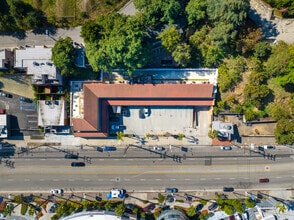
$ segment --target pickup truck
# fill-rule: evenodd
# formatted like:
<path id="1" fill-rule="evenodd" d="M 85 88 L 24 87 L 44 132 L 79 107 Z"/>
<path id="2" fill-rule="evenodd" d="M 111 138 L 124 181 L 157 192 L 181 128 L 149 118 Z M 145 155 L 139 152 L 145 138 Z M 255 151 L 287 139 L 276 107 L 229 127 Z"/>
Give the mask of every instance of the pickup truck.
<path id="1" fill-rule="evenodd" d="M 106 195 L 107 199 L 116 198 L 124 198 L 125 192 L 125 190 L 123 189 L 113 189 Z"/>

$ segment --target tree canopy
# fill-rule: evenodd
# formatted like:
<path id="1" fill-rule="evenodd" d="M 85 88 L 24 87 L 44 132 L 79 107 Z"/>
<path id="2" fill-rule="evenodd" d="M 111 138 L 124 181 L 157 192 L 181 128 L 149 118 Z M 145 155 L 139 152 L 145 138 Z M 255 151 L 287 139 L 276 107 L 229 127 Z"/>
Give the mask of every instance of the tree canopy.
<path id="1" fill-rule="evenodd" d="M 57 41 L 52 49 L 52 59 L 53 63 L 56 67 L 60 69 L 62 75 L 69 75 L 73 73 L 74 64 L 75 50 L 74 48 L 72 39 L 69 37 L 65 37 L 67 38 L 62 38 Z"/>

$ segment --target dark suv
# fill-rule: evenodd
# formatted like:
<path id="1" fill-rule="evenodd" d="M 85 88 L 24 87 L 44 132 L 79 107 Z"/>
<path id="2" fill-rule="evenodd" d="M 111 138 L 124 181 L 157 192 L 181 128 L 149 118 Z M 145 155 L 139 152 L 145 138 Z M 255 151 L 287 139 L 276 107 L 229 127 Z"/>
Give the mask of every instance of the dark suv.
<path id="1" fill-rule="evenodd" d="M 71 165 L 73 167 L 85 167 L 85 163 L 83 162 L 72 162 Z"/>
<path id="2" fill-rule="evenodd" d="M 71 154 L 67 154 L 63 157 L 66 159 L 78 159 L 78 155 Z"/>
<path id="3" fill-rule="evenodd" d="M 232 187 L 223 187 L 223 191 L 226 192 L 233 192 L 234 190 L 234 188 Z"/>

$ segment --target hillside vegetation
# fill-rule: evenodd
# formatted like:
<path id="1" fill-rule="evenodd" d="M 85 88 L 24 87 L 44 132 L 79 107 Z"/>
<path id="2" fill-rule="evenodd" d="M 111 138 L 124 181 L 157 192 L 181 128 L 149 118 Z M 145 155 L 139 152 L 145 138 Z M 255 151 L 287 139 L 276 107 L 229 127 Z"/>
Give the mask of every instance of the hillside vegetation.
<path id="1" fill-rule="evenodd" d="M 64 27 L 80 25 L 86 20 L 95 18 L 99 14 L 106 14 L 117 10 L 123 6 L 129 0 L 41 0 L 0 0 L 1 4 L 0 11 L 0 30 L 5 32 L 23 30 L 34 30 L 39 28 L 51 26 L 60 27 Z"/>
<path id="2" fill-rule="evenodd" d="M 243 114 L 248 121 L 258 119 L 262 117 L 269 117 L 278 121 L 275 135 L 279 143 L 292 143 L 294 139 L 294 97 L 293 93 L 294 83 L 294 46 L 281 42 L 270 44 L 264 40 L 262 30 L 252 21 L 248 18 L 249 0 L 200 0 L 180 1 L 172 0 L 168 1 L 160 0 L 134 0 L 135 5 L 139 12 L 134 16 L 130 17 L 114 13 L 97 17 L 97 19 L 86 22 L 82 27 L 81 35 L 85 41 L 87 49 L 86 53 L 89 61 L 94 70 L 112 71 L 114 69 L 119 68 L 125 71 L 126 76 L 131 76 L 135 69 L 149 66 L 155 52 L 155 45 L 161 42 L 162 47 L 167 51 L 180 67 L 219 67 L 219 87 L 220 97 L 215 108 L 215 114 L 222 110 Z"/>
<path id="3" fill-rule="evenodd" d="M 282 16 L 286 18 L 294 18 L 294 1 L 292 0 L 262 0 L 267 3 L 271 6 L 271 7 L 275 9 L 275 11 L 277 14 Z"/>

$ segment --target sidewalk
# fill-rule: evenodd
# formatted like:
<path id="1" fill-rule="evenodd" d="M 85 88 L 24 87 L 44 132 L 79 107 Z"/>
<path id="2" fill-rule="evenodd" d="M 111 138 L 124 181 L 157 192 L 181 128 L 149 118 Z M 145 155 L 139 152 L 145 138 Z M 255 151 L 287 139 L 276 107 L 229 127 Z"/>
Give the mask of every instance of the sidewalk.
<path id="1" fill-rule="evenodd" d="M 23 140 L 7 140 L 7 142 L 16 146 L 17 147 L 22 147 L 42 145 L 61 146 L 72 147 L 74 148 L 79 147 L 100 146 L 107 145 L 109 146 L 124 147 L 132 144 L 137 145 L 141 145 L 142 143 L 140 139 L 134 137 L 130 138 L 131 137 L 125 137 L 124 136 L 122 140 L 118 140 L 114 138 L 102 139 L 87 139 L 76 137 L 72 135 L 62 135 L 48 134 L 42 139 L 32 139 L 28 136 L 25 136 Z M 159 137 L 158 139 L 144 138 L 144 145 L 157 146 L 167 146 L 171 145 L 176 146 L 212 146 L 212 140 L 207 137 L 198 137 L 197 143 L 190 137 L 185 137 L 181 140 L 179 140 L 171 136 L 172 137 Z"/>

